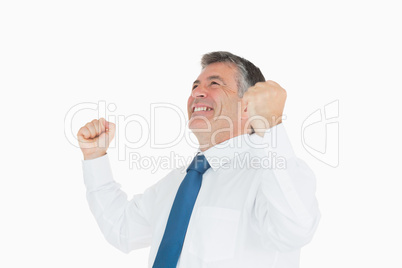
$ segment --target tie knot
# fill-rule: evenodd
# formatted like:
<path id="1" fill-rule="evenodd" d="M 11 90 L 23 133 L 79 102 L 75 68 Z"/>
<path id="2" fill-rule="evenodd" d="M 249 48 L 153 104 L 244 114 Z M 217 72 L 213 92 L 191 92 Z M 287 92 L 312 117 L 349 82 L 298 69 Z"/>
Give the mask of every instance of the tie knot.
<path id="1" fill-rule="evenodd" d="M 204 155 L 196 155 L 193 160 L 192 162 L 187 169 L 187 173 L 190 170 L 194 170 L 200 173 L 200 174 L 204 174 L 206 170 L 210 169 L 210 165 L 206 159 Z"/>

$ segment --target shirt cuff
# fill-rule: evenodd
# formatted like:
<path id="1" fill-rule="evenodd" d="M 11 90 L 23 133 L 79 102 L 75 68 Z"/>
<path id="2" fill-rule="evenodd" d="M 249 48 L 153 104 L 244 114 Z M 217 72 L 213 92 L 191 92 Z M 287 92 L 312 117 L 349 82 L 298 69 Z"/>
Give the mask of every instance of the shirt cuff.
<path id="1" fill-rule="evenodd" d="M 106 155 L 94 159 L 88 160 L 82 160 L 82 164 L 84 177 L 84 182 L 88 190 L 97 188 L 102 186 L 110 182 L 113 182 L 113 176 L 107 153 Z"/>
<path id="2" fill-rule="evenodd" d="M 295 155 L 295 154 L 292 146 L 283 123 L 279 124 L 266 130 L 262 140 L 263 143 L 268 145 L 267 150 L 271 152 L 276 154 L 276 156 L 285 157 L 283 158 L 288 159 L 296 156 Z"/>

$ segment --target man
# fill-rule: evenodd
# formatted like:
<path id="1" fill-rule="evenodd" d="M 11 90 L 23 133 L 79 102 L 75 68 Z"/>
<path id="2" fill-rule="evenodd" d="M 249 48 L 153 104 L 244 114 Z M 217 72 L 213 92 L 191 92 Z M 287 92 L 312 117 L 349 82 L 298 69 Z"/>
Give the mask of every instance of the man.
<path id="1" fill-rule="evenodd" d="M 315 177 L 305 163 L 296 158 L 281 120 L 286 98 L 286 91 L 273 81 L 266 81 L 258 68 L 249 61 L 227 52 L 213 52 L 203 56 L 201 73 L 195 81 L 187 104 L 190 128 L 198 139 L 200 146 L 199 152 L 190 166 L 173 170 L 164 178 L 140 195 L 136 195 L 130 202 L 113 179 L 106 152 L 115 132 L 115 125 L 102 119 L 92 121 L 80 129 L 77 136 L 84 156 L 83 167 L 89 205 L 106 239 L 113 245 L 126 253 L 134 249 L 150 246 L 149 267 L 254 267 L 280 267 L 295 268 L 299 266 L 300 249 L 311 240 L 319 221 L 320 216 L 315 195 Z M 274 164 L 276 158 L 281 164 Z M 202 165 L 197 165 L 198 161 L 202 161 Z"/>

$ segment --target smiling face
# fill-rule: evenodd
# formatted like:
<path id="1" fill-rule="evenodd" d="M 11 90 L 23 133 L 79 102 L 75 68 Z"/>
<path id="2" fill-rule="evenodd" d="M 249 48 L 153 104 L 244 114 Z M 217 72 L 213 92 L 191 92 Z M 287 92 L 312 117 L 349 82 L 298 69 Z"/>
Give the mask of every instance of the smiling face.
<path id="1" fill-rule="evenodd" d="M 235 64 L 218 62 L 206 66 L 193 84 L 192 91 L 187 104 L 189 120 L 189 127 L 197 137 L 200 143 L 218 144 L 223 141 L 241 134 L 242 131 L 239 111 L 241 100 L 238 96 L 237 91 L 237 68 Z"/>

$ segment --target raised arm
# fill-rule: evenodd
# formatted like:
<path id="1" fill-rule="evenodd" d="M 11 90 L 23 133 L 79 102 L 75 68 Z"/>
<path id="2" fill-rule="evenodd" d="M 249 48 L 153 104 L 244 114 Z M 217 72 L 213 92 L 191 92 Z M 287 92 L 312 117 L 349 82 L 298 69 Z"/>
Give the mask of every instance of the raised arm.
<path id="1" fill-rule="evenodd" d="M 137 195 L 129 202 L 125 193 L 120 189 L 120 185 L 114 181 L 108 158 L 106 151 L 115 133 L 115 125 L 102 118 L 90 122 L 80 129 L 77 135 L 81 149 L 84 155 L 83 168 L 84 180 L 87 191 L 87 198 L 89 206 L 99 226 L 107 241 L 117 248 L 126 253 L 134 249 L 149 246 L 151 242 L 152 231 L 149 213 L 153 210 L 152 206 L 155 199 L 154 194 L 154 190 L 151 186 L 143 195 Z"/>
<path id="2" fill-rule="evenodd" d="M 265 155 L 269 154 L 284 160 L 284 166 L 273 166 L 265 172 L 255 199 L 254 215 L 264 241 L 268 245 L 274 245 L 277 249 L 285 251 L 299 249 L 311 240 L 319 222 L 320 216 L 318 205 L 315 195 L 315 176 L 308 166 L 301 160 L 296 157 L 282 122 L 282 116 L 287 96 L 286 91 L 277 83 L 273 81 L 259 82 L 245 93 L 242 101 L 243 109 L 243 118 L 247 118 L 250 125 L 260 138 L 260 142 L 266 145 Z"/>
<path id="3" fill-rule="evenodd" d="M 264 150 L 266 154 L 274 155 L 277 160 L 281 159 L 280 164 L 272 167 L 265 172 L 255 199 L 254 214 L 258 223 L 258 227 L 264 242 L 268 245 L 274 245 L 279 251 L 289 251 L 298 249 L 310 242 L 317 228 L 320 218 L 318 203 L 315 196 L 316 184 L 316 180 L 314 174 L 304 161 L 296 157 L 294 153 L 283 124 L 279 124 L 266 132 L 262 142 L 270 146 Z"/>

